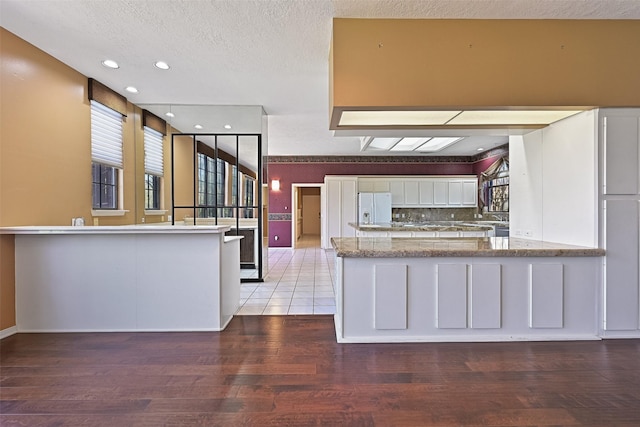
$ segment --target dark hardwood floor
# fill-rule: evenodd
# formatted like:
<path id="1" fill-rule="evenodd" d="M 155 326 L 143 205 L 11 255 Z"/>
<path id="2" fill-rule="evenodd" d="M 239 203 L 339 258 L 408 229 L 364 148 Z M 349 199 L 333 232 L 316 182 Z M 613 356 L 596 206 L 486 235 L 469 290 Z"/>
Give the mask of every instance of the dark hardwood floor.
<path id="1" fill-rule="evenodd" d="M 640 426 L 640 340 L 614 340 L 595 342 L 381 344 L 336 344 L 332 316 L 237 316 L 223 333 L 172 333 L 18 334 L 0 341 L 0 426 L 316 426 L 528 426 L 537 425 Z"/>

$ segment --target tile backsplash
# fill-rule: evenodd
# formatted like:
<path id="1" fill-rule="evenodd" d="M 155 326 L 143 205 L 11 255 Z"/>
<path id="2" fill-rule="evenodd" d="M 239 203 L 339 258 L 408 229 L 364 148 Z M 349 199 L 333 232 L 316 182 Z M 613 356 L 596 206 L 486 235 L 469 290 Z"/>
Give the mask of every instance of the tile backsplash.
<path id="1" fill-rule="evenodd" d="M 477 209 L 473 208 L 392 208 L 392 220 L 396 222 L 412 222 L 445 221 L 477 221 L 508 220 L 508 214 L 502 214 L 495 216 L 490 213 L 483 213 L 481 218 L 476 218 Z"/>

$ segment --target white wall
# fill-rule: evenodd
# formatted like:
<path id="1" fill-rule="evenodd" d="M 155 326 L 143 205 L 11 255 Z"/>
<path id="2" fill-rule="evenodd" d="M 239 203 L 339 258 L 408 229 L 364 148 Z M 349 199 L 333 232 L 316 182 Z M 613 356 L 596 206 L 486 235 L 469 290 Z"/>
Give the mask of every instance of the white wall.
<path id="1" fill-rule="evenodd" d="M 542 240 L 542 132 L 534 132 L 527 135 L 526 139 L 522 136 L 511 136 L 509 141 L 510 179 L 509 197 L 510 215 L 510 235 L 514 237 L 523 237 L 538 240 Z"/>
<path id="2" fill-rule="evenodd" d="M 510 214 L 512 236 L 587 246 L 598 246 L 597 187 L 597 119 L 595 111 L 588 111 L 553 124 L 543 129 L 521 136 L 510 137 Z"/>

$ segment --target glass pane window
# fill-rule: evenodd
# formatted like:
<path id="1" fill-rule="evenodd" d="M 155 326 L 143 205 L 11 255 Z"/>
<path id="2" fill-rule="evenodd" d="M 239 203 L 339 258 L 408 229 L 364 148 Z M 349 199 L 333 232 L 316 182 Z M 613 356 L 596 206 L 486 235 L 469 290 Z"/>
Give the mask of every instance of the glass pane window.
<path id="1" fill-rule="evenodd" d="M 118 209 L 118 169 L 114 167 L 105 165 L 98 163 L 92 163 L 92 205 L 93 209 Z"/>
<path id="2" fill-rule="evenodd" d="M 160 209 L 160 203 L 161 177 L 155 175 L 149 174 L 145 174 L 145 209 L 150 210 L 156 210 Z"/>

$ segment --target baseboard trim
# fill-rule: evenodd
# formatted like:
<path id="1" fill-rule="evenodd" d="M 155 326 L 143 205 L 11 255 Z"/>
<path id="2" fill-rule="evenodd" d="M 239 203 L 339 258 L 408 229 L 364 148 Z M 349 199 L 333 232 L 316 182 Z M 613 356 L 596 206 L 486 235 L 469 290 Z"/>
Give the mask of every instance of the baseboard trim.
<path id="1" fill-rule="evenodd" d="M 0 331 L 0 339 L 3 339 L 15 334 L 19 331 L 17 331 L 17 326 L 13 326 L 8 328 L 7 328 Z"/>

